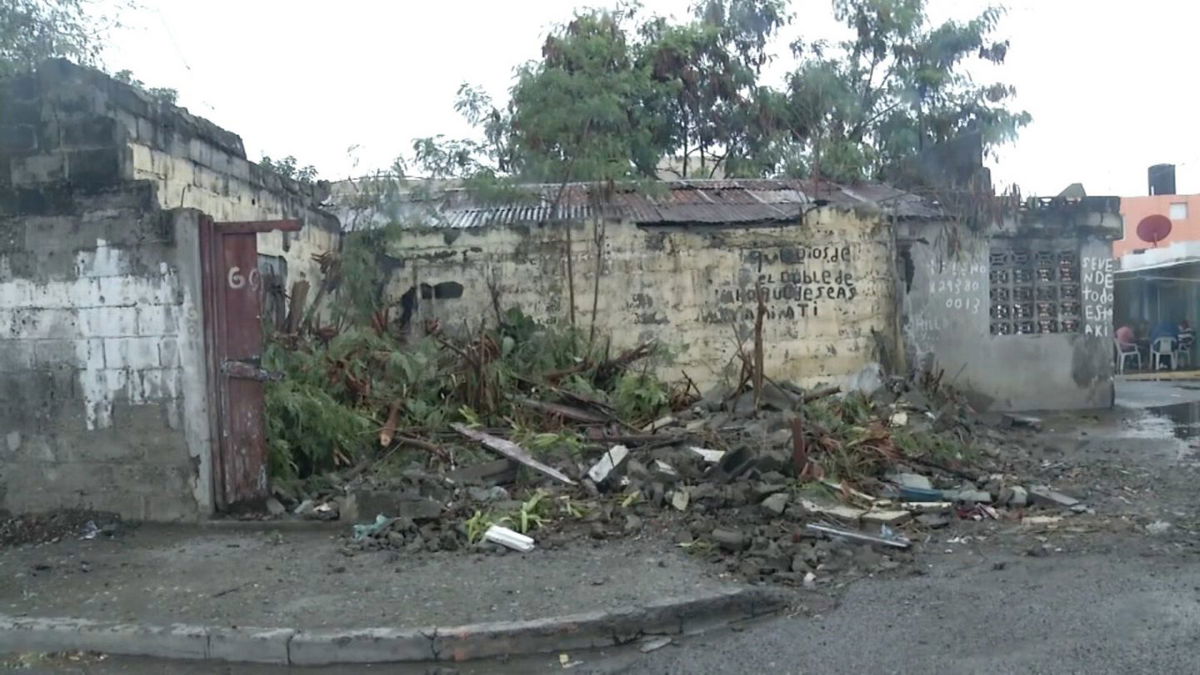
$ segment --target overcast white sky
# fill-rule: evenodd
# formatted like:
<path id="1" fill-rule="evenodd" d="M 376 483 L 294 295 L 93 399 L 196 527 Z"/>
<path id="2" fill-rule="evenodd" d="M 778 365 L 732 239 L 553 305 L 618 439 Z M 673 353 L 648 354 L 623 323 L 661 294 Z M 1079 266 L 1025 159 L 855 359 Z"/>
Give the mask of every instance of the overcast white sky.
<path id="1" fill-rule="evenodd" d="M 243 137 L 250 157 L 291 155 L 317 166 L 323 178 L 336 179 L 386 166 L 417 137 L 443 133 L 457 137 L 467 131 L 452 108 L 454 93 L 463 80 L 482 85 L 502 100 L 516 65 L 537 57 L 548 27 L 570 18 L 574 7 L 607 3 L 566 0 L 290 0 L 138 0 L 142 8 L 126 15 L 104 58 L 109 70 L 129 69 L 149 85 L 178 88 L 182 105 Z M 997 183 L 1019 185 L 1024 193 L 1055 194 L 1071 182 L 1082 182 L 1090 194 L 1145 195 L 1147 165 L 1164 161 L 1178 164 L 1179 192 L 1200 192 L 1200 140 L 1196 70 L 1200 4 L 1182 0 L 1012 0 L 1000 31 L 1013 42 L 1001 77 L 1018 88 L 1019 104 L 1035 118 L 1017 143 L 1001 148 L 993 167 Z M 795 36 L 836 38 L 828 0 L 793 0 L 798 18 L 778 46 L 777 76 L 787 69 L 786 43 Z M 967 16 L 987 4 L 979 0 L 929 0 L 934 19 Z M 660 14 L 680 16 L 690 0 L 644 0 L 646 8 Z M 346 152 L 358 145 L 355 161 Z"/>

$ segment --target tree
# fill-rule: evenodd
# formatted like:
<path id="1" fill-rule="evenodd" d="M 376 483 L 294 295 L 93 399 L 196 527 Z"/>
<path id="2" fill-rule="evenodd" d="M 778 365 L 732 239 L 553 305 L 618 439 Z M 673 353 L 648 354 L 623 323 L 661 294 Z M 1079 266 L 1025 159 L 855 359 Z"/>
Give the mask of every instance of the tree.
<path id="1" fill-rule="evenodd" d="M 949 21 L 930 27 L 924 0 L 833 0 L 835 16 L 852 30 L 852 38 L 841 43 L 837 52 L 827 55 L 826 45 L 817 43 L 795 51 L 808 53 L 788 82 L 788 104 L 794 136 L 806 146 L 800 161 L 788 168 L 793 172 L 813 172 L 838 180 L 874 179 L 908 183 L 921 181 L 915 160 L 923 150 L 971 132 L 980 134 L 985 150 L 1011 140 L 1031 119 L 1028 113 L 1007 108 L 1016 90 L 1007 84 L 976 84 L 965 66 L 972 62 L 1003 64 L 1010 43 L 992 37 L 1003 11 L 991 6 L 967 23 Z"/>
<path id="2" fill-rule="evenodd" d="M 419 139 L 414 146 L 417 164 L 433 177 L 544 182 L 597 181 L 656 177 L 662 160 L 676 158 L 679 177 L 817 175 L 843 181 L 886 180 L 909 185 L 925 179 L 918 160 L 931 147 L 973 133 L 987 151 L 1012 139 L 1030 120 L 1028 113 L 1009 109 L 1015 90 L 1005 83 L 977 83 L 969 73 L 973 64 L 1003 64 L 1010 43 L 993 37 L 1002 11 L 992 6 L 970 21 L 930 23 L 925 0 L 832 0 L 833 15 L 849 29 L 849 37 L 835 45 L 797 42 L 791 52 L 797 64 L 780 89 L 763 83 L 763 67 L 771 60 L 770 45 L 791 18 L 787 0 L 700 0 L 683 23 L 643 15 L 629 6 L 581 12 L 546 38 L 541 58 L 520 68 L 505 107 L 496 106 L 481 90 L 463 85 L 455 107 L 478 129 L 483 140 Z"/>
<path id="3" fill-rule="evenodd" d="M 663 135 L 656 144 L 679 159 L 678 176 L 710 178 L 719 170 L 728 175 L 757 175 L 770 170 L 775 161 L 767 151 L 777 127 L 779 100 L 771 89 L 759 83 L 762 68 L 771 58 L 766 48 L 779 29 L 791 20 L 785 0 L 705 0 L 693 6 L 691 22 L 675 26 L 658 17 L 645 23 L 641 30 L 646 40 L 642 58 L 648 62 L 665 119 L 658 129 Z"/>
<path id="4" fill-rule="evenodd" d="M 132 71 L 125 69 L 113 74 L 113 78 L 118 81 L 135 87 L 149 95 L 153 99 L 158 102 L 170 105 L 175 105 L 178 97 L 178 91 L 172 88 L 158 87 L 147 87 L 143 81 L 133 76 Z"/>
<path id="5" fill-rule="evenodd" d="M 112 19 L 94 11 L 94 3 L 89 0 L 5 0 L 0 6 L 0 74 L 32 67 L 44 59 L 55 57 L 63 57 L 85 65 L 96 65 L 101 49 L 101 37 L 113 24 Z"/>

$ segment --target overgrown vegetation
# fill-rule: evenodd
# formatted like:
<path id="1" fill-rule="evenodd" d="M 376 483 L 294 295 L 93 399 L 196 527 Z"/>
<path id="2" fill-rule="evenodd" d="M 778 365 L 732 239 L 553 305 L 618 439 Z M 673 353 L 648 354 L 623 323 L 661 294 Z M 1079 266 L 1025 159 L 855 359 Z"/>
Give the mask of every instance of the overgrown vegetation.
<path id="1" fill-rule="evenodd" d="M 259 167 L 283 177 L 306 183 L 310 183 L 316 180 L 318 173 L 317 169 L 312 165 L 301 166 L 294 156 L 289 155 L 281 159 L 275 160 L 264 154 L 259 162 Z"/>
<path id="2" fill-rule="evenodd" d="M 382 449 L 408 443 L 427 448 L 440 446 L 439 437 L 451 422 L 505 430 L 504 434 L 536 453 L 557 452 L 579 455 L 584 441 L 575 429 L 548 427 L 545 411 L 536 407 L 540 397 L 550 393 L 583 399 L 600 408 L 620 411 L 619 418 L 630 423 L 646 423 L 662 412 L 669 400 L 668 388 L 647 371 L 630 377 L 622 371 L 623 355 L 610 356 L 598 344 L 589 348 L 585 335 L 571 327 L 539 324 L 515 309 L 510 309 L 497 326 L 454 335 L 439 329 L 415 338 L 380 311 L 372 327 L 352 325 L 325 340 L 318 329 L 313 337 L 277 336 L 269 345 L 264 362 L 267 369 L 285 374 L 283 379 L 266 386 L 272 475 L 281 478 L 305 477 L 358 462 Z M 645 348 L 638 356 L 650 356 L 653 349 Z"/>

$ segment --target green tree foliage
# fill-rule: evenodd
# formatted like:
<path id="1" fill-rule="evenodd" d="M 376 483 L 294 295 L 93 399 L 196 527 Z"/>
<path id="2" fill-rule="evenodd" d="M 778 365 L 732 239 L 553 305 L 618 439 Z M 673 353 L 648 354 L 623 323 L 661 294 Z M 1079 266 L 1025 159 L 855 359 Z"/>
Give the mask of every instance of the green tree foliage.
<path id="1" fill-rule="evenodd" d="M 911 161 L 921 150 L 971 131 L 979 133 L 986 149 L 1014 139 L 1031 118 L 1027 112 L 1009 110 L 1007 106 L 1016 91 L 1010 85 L 976 83 L 965 68 L 972 63 L 1003 64 L 1010 43 L 993 38 L 1002 10 L 991 6 L 967 23 L 952 21 L 930 25 L 924 0 L 833 0 L 835 16 L 852 30 L 852 37 L 830 50 L 820 43 L 793 49 L 805 55 L 787 83 L 787 106 L 794 138 L 804 145 L 799 162 L 787 168 L 791 173 L 816 172 L 841 181 L 868 178 L 907 182 L 913 179 Z"/>
<path id="2" fill-rule="evenodd" d="M 4 0 L 0 5 L 0 75 L 16 70 L 30 68 L 45 59 L 53 57 L 67 58 L 82 64 L 94 65 L 98 60 L 103 32 L 112 25 L 111 20 L 96 11 L 96 3 L 86 0 Z"/>
<path id="3" fill-rule="evenodd" d="M 935 24 L 928 19 L 925 0 L 832 0 L 833 15 L 847 28 L 848 38 L 833 45 L 819 42 L 793 44 L 794 67 L 779 88 L 764 82 L 763 69 L 772 60 L 771 45 L 791 19 L 788 0 L 700 0 L 682 23 L 643 14 L 634 6 L 584 11 L 549 34 L 539 59 L 519 68 L 507 105 L 498 106 L 479 89 L 463 85 L 455 107 L 479 132 L 477 141 L 430 137 L 415 142 L 416 165 L 427 176 L 528 182 L 597 181 L 656 177 L 663 160 L 673 160 L 672 171 L 680 177 L 818 175 L 839 180 L 879 179 L 910 183 L 914 159 L 926 148 L 969 132 L 978 133 L 986 149 L 1012 140 L 1031 117 L 1010 108 L 1015 89 L 1006 84 L 976 82 L 970 74 L 976 65 L 1002 65 L 1010 43 L 994 36 L 1003 11 L 992 6 L 970 21 Z"/>
<path id="4" fill-rule="evenodd" d="M 126 69 L 113 74 L 113 78 L 118 81 L 135 87 L 145 92 L 155 100 L 155 101 L 171 105 L 175 105 L 178 97 L 178 91 L 172 88 L 156 87 L 147 87 L 143 81 L 135 77 L 131 71 Z"/>
<path id="5" fill-rule="evenodd" d="M 317 169 L 312 165 L 301 166 L 296 158 L 290 155 L 276 161 L 264 154 L 258 165 L 266 170 L 287 178 L 302 182 L 313 182 L 318 176 Z"/>

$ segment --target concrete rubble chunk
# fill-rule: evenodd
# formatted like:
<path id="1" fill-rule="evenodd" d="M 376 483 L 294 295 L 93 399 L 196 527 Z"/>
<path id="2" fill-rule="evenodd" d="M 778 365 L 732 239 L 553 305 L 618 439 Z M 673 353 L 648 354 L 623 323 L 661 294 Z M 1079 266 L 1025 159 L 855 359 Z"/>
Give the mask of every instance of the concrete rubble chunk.
<path id="1" fill-rule="evenodd" d="M 689 504 L 690 498 L 689 492 L 685 489 L 673 490 L 670 496 L 670 500 L 671 504 L 676 510 L 683 511 L 687 509 Z"/>
<path id="2" fill-rule="evenodd" d="M 966 489 L 961 490 L 948 490 L 943 493 L 944 497 L 950 501 L 968 503 L 980 503 L 989 504 L 993 502 L 993 496 L 988 492 L 980 490 Z"/>
<path id="3" fill-rule="evenodd" d="M 726 453 L 725 451 L 715 450 L 692 446 L 687 449 L 698 456 L 705 462 L 714 464 L 719 463 Z"/>
<path id="4" fill-rule="evenodd" d="M 1026 507 L 1029 503 L 1029 493 L 1023 486 L 1012 486 L 1006 489 L 1009 490 L 1008 499 L 1003 502 L 1008 506 L 1013 507 Z"/>
<path id="5" fill-rule="evenodd" d="M 868 511 L 861 509 L 838 504 L 821 504 L 805 499 L 801 499 L 800 504 L 805 511 L 811 514 L 832 517 L 844 520 L 858 521 Z"/>
<path id="6" fill-rule="evenodd" d="M 1033 486 L 1028 491 L 1030 500 L 1035 504 L 1065 508 L 1070 508 L 1080 503 L 1079 500 L 1053 490 L 1047 486 Z"/>
<path id="7" fill-rule="evenodd" d="M 629 456 L 629 451 L 627 447 L 623 445 L 615 445 L 603 454 L 599 460 L 588 470 L 587 475 L 592 481 L 598 485 L 605 483 L 610 477 L 615 469 L 621 465 Z"/>
<path id="8" fill-rule="evenodd" d="M 888 477 L 891 481 L 902 487 L 921 490 L 933 490 L 934 487 L 931 481 L 927 477 L 920 474 L 910 473 L 899 473 Z"/>
<path id="9" fill-rule="evenodd" d="M 737 531 L 718 528 L 712 531 L 711 536 L 714 542 L 723 549 L 731 551 L 741 551 L 747 548 L 750 543 L 742 533 Z"/>
<path id="10" fill-rule="evenodd" d="M 768 513 L 777 516 L 782 515 L 787 507 L 788 501 L 788 495 L 783 492 L 778 492 L 768 496 L 761 502 L 760 506 Z"/>

